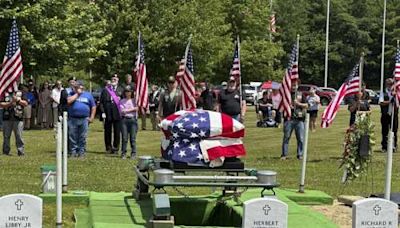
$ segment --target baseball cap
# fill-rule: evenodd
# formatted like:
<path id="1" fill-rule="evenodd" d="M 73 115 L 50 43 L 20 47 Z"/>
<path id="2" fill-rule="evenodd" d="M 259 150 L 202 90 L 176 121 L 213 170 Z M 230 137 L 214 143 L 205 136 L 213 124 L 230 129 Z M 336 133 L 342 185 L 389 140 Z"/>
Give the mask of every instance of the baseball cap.
<path id="1" fill-rule="evenodd" d="M 68 82 L 72 80 L 76 81 L 76 77 L 72 76 L 73 77 L 68 78 Z"/>
<path id="2" fill-rule="evenodd" d="M 222 86 L 226 86 L 227 84 L 226 80 L 225 82 L 224 80 L 221 84 Z"/>
<path id="3" fill-rule="evenodd" d="M 234 81 L 236 82 L 235 77 L 232 76 L 229 78 L 229 82 Z"/>
<path id="4" fill-rule="evenodd" d="M 129 85 L 128 85 L 124 87 L 124 92 L 133 92 L 133 88 Z"/>
<path id="5" fill-rule="evenodd" d="M 75 85 L 78 86 L 84 86 L 84 84 L 82 80 L 78 80 L 78 82 L 77 80 Z"/>

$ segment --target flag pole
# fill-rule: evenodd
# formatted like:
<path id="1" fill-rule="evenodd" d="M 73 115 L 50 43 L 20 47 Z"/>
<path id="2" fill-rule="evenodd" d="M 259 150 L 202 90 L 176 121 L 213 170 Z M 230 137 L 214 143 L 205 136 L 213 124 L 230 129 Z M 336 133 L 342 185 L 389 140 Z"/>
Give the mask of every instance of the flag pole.
<path id="1" fill-rule="evenodd" d="M 327 87 L 328 85 L 328 62 L 329 44 L 329 29 L 330 11 L 330 0 L 327 1 L 327 5 L 326 28 L 326 38 L 325 55 L 325 65 L 324 82 L 324 87 Z"/>
<path id="2" fill-rule="evenodd" d="M 240 107 L 242 111 L 243 100 L 242 97 L 242 82 L 241 78 L 242 78 L 241 70 L 241 66 L 240 51 L 240 38 L 238 34 L 237 36 L 237 42 L 236 40 L 238 47 L 238 51 L 239 67 L 239 73 L 240 71 L 239 80 L 239 89 L 240 103 Z"/>
<path id="3" fill-rule="evenodd" d="M 364 57 L 365 53 L 363 51 L 361 54 L 359 68 L 359 75 L 360 79 L 359 88 L 359 92 L 363 91 L 362 90 L 363 77 L 364 61 Z"/>
<path id="4" fill-rule="evenodd" d="M 393 129 L 394 117 L 394 113 L 395 105 L 394 103 L 390 106 L 391 108 L 391 122 L 387 145 L 388 145 L 387 152 L 387 158 L 385 176 L 385 187 L 384 198 L 388 200 L 390 200 L 391 190 L 391 186 L 392 168 L 393 148 L 393 142 L 394 134 Z M 397 48 L 399 48 L 399 40 L 397 40 Z M 395 87 L 396 95 L 397 97 L 397 91 L 396 84 Z M 380 93 L 382 94 L 383 89 Z M 395 97 L 393 98 L 396 99 Z"/>
<path id="5" fill-rule="evenodd" d="M 272 38 L 271 23 L 272 10 L 272 6 L 273 0 L 270 0 L 270 16 L 269 20 L 271 21 L 269 21 L 270 27 L 269 35 L 270 41 L 271 42 L 272 42 Z"/>
<path id="6" fill-rule="evenodd" d="M 385 0 L 384 1 L 384 6 L 383 21 L 382 44 L 381 61 L 381 76 L 380 93 L 379 102 L 383 102 L 384 100 L 383 94 L 384 80 L 384 61 L 385 43 L 385 39 L 386 15 L 386 5 L 387 1 Z"/>

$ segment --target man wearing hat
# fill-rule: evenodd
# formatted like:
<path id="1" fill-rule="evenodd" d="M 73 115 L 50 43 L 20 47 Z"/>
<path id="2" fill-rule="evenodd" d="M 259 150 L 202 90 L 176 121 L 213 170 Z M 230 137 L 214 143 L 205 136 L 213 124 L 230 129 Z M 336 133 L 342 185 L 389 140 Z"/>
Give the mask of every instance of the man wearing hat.
<path id="1" fill-rule="evenodd" d="M 72 94 L 67 98 L 68 110 L 68 132 L 69 140 L 70 144 L 71 156 L 76 157 L 84 157 L 86 150 L 86 140 L 87 136 L 88 124 L 92 122 L 95 116 L 96 110 L 96 104 L 94 99 L 91 93 L 84 91 L 84 86 L 82 81 L 77 81 L 74 87 Z"/>
<path id="2" fill-rule="evenodd" d="M 58 112 L 59 116 L 62 116 L 62 114 L 64 111 L 68 111 L 68 105 L 67 100 L 69 96 L 71 96 L 74 90 L 76 79 L 75 77 L 70 77 L 68 80 L 68 86 L 61 91 L 59 107 L 59 111 Z"/>
<path id="3" fill-rule="evenodd" d="M 158 117 L 159 120 L 163 119 L 177 111 L 181 110 L 181 95 L 180 91 L 177 87 L 177 83 L 174 76 L 170 76 L 168 79 L 168 84 L 167 89 L 163 91 L 160 95 Z"/>
<path id="4" fill-rule="evenodd" d="M 217 111 L 221 112 L 228 115 L 237 120 L 243 122 L 245 117 L 246 111 L 246 102 L 244 98 L 243 94 L 240 94 L 240 91 L 237 85 L 236 79 L 232 76 L 231 76 L 228 83 L 227 88 L 221 91 L 219 95 L 218 100 Z"/>
<path id="5" fill-rule="evenodd" d="M 118 154 L 121 137 L 121 115 L 119 103 L 123 92 L 123 88 L 118 85 L 119 80 L 117 75 L 115 73 L 111 78 L 111 83 L 107 86 L 103 90 L 100 96 L 100 109 L 102 113 L 102 118 L 105 120 L 104 125 L 104 139 L 106 152 L 109 153 Z"/>

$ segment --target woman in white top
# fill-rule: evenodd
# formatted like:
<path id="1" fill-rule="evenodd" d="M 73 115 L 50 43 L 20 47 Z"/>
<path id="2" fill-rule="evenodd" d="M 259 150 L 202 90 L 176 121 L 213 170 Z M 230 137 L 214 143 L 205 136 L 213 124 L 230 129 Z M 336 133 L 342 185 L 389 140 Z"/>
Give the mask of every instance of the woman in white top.
<path id="1" fill-rule="evenodd" d="M 310 91 L 310 94 L 307 98 L 308 108 L 309 106 L 308 112 L 310 115 L 310 123 L 309 127 L 312 132 L 315 132 L 316 130 L 316 122 L 318 114 L 318 112 L 320 104 L 320 98 L 316 93 L 315 89 L 313 87 Z"/>

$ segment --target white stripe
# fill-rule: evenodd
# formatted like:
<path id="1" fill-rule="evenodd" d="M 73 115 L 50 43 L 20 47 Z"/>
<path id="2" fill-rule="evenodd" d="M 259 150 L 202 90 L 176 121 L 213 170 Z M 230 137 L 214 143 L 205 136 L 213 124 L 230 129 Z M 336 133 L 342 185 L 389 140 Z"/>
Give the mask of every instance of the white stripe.
<path id="1" fill-rule="evenodd" d="M 222 119 L 221 115 L 223 114 L 216 112 L 208 112 L 210 121 L 210 137 L 215 137 L 213 136 L 221 135 L 222 133 L 222 127 L 223 129 L 222 123 Z"/>
<path id="2" fill-rule="evenodd" d="M 224 140 L 216 139 L 207 139 L 201 140 L 199 144 L 203 157 L 206 162 L 209 162 L 209 158 L 208 155 L 207 150 L 210 149 L 217 147 L 226 147 L 236 145 L 243 145 L 243 142 L 241 138 L 231 139 L 233 138 L 225 138 Z"/>

